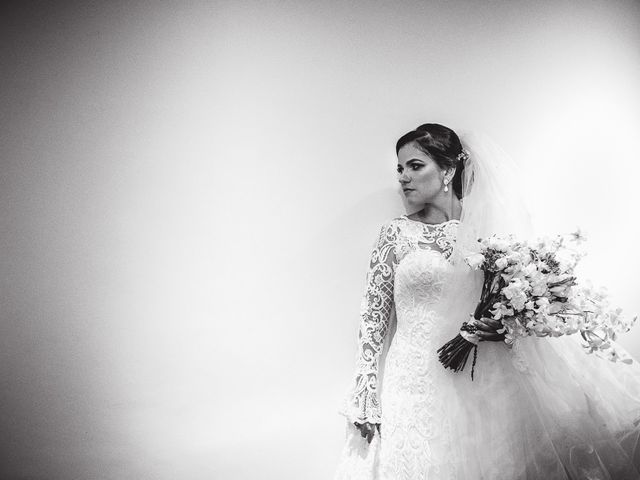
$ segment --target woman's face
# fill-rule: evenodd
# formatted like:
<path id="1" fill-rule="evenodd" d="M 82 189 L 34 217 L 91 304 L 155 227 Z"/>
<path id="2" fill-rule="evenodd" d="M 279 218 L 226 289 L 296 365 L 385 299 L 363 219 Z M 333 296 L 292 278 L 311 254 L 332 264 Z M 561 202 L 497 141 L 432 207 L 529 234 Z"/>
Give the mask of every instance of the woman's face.
<path id="1" fill-rule="evenodd" d="M 446 172 L 440 168 L 434 160 L 416 146 L 416 142 L 409 142 L 399 149 L 398 156 L 398 164 L 397 166 L 398 178 L 408 203 L 413 204 L 422 204 L 431 203 L 442 191 L 444 187 L 443 182 Z"/>

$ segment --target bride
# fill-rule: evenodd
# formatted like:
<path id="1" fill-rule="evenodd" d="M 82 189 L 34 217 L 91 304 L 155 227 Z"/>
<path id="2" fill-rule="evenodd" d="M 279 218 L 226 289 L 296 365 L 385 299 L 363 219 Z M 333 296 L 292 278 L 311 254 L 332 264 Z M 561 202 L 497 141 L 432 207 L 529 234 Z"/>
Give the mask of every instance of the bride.
<path id="1" fill-rule="evenodd" d="M 618 364 L 584 352 L 577 335 L 554 338 L 524 338 L 510 348 L 504 343 L 498 322 L 487 318 L 477 322 L 479 343 L 473 381 L 466 372 L 447 371 L 438 361 L 437 349 L 456 335 L 481 297 L 482 271 L 473 271 L 463 262 L 478 239 L 494 233 L 512 233 L 530 239 L 532 232 L 527 212 L 518 200 L 517 177 L 507 155 L 483 135 L 459 135 L 440 124 L 423 124 L 397 141 L 398 179 L 408 203 L 418 210 L 386 222 L 381 228 L 371 256 L 361 308 L 355 378 L 340 412 L 346 417 L 346 439 L 334 479 L 365 480 L 506 480 L 563 479 L 640 480 L 640 364 Z"/>

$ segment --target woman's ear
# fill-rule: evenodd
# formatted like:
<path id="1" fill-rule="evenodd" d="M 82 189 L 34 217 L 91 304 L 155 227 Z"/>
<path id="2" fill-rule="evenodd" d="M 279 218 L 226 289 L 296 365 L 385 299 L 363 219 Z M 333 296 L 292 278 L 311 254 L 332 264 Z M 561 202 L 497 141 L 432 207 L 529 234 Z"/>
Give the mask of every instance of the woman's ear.
<path id="1" fill-rule="evenodd" d="M 452 181 L 456 171 L 456 167 L 455 166 L 447 169 L 445 174 L 445 178 L 449 184 Z"/>

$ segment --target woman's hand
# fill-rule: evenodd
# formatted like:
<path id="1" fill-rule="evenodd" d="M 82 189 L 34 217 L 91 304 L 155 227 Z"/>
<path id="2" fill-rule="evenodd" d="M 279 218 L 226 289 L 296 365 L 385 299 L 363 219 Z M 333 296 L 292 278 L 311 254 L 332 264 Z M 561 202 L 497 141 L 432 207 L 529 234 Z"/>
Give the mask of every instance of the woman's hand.
<path id="1" fill-rule="evenodd" d="M 505 333 L 498 333 L 495 331 L 502 328 L 502 323 L 498 320 L 496 320 L 489 318 L 484 317 L 480 319 L 476 319 L 473 323 L 477 328 L 475 334 L 483 341 L 503 341 L 505 337 Z"/>
<path id="2" fill-rule="evenodd" d="M 367 442 L 370 444 L 375 434 L 375 430 L 377 427 L 379 434 L 380 432 L 381 425 L 377 423 L 372 423 L 366 422 L 364 423 L 354 422 L 354 424 L 360 431 L 362 437 L 367 439 Z"/>

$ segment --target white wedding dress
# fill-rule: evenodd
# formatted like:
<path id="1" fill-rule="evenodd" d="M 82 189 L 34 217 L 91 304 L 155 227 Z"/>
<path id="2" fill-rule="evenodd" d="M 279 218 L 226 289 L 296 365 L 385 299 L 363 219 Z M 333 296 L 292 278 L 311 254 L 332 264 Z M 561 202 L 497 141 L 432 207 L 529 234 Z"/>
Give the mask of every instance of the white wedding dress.
<path id="1" fill-rule="evenodd" d="M 456 373 L 441 366 L 436 349 L 455 336 L 465 318 L 451 318 L 441 300 L 443 288 L 451 278 L 450 255 L 456 240 L 457 220 L 432 225 L 413 220 L 404 214 L 383 225 L 372 253 L 362 301 L 355 380 L 349 388 L 341 413 L 347 418 L 345 442 L 334 480 L 510 480 L 559 479 L 640 480 L 640 449 L 638 443 L 640 428 L 640 365 L 615 363 L 586 353 L 580 345 L 579 335 L 556 338 L 529 337 L 518 341 L 512 350 L 502 342 L 480 342 L 474 378 L 470 380 L 471 356 L 464 371 Z M 381 428 L 369 445 L 352 422 L 381 423 Z M 471 314 L 478 298 L 460 298 Z"/>

